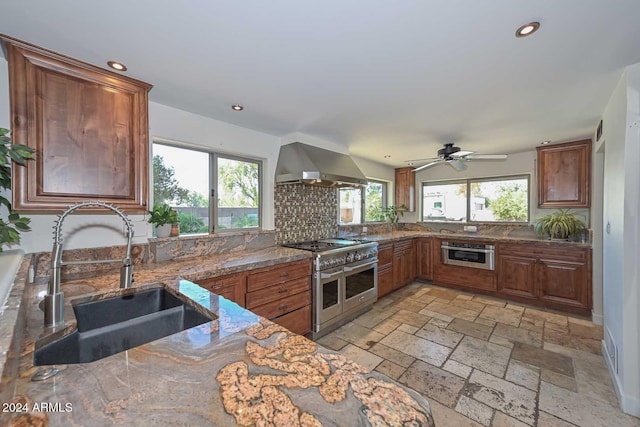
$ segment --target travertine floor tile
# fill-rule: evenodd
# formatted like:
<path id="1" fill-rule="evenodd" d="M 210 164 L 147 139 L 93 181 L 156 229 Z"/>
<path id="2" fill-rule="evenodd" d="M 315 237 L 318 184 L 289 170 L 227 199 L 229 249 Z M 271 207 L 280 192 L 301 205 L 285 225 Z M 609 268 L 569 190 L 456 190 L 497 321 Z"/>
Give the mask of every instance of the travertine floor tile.
<path id="1" fill-rule="evenodd" d="M 542 333 L 544 328 L 544 319 L 531 317 L 527 317 L 526 311 L 522 317 L 519 327 L 522 328 Z"/>
<path id="2" fill-rule="evenodd" d="M 385 345 L 421 360 L 432 364 L 436 366 L 442 366 L 452 350 L 447 347 L 415 336 L 395 329 L 395 331 L 383 338 L 380 342 Z"/>
<path id="3" fill-rule="evenodd" d="M 389 310 L 383 310 L 375 308 L 359 316 L 352 321 L 355 323 L 368 328 L 372 328 L 372 326 L 378 324 L 389 317 L 393 315 L 393 312 Z"/>
<path id="4" fill-rule="evenodd" d="M 538 427 L 573 427 L 576 425 L 565 421 L 555 417 L 543 411 L 539 411 L 538 422 Z"/>
<path id="5" fill-rule="evenodd" d="M 431 288 L 428 294 L 433 297 L 438 298 L 444 299 L 449 301 L 454 299 L 459 295 L 457 292 L 440 288 Z"/>
<path id="6" fill-rule="evenodd" d="M 490 336 L 492 331 L 492 327 L 476 323 L 477 322 L 471 322 L 460 319 L 454 319 L 446 328 L 463 334 L 468 335 L 485 340 L 488 340 Z"/>
<path id="7" fill-rule="evenodd" d="M 399 378 L 399 382 L 405 384 L 420 393 L 428 399 L 434 399 L 443 404 L 449 407 L 455 407 L 458 396 L 465 383 L 464 379 L 424 362 L 418 360 L 407 369 L 403 375 Z"/>
<path id="8" fill-rule="evenodd" d="M 578 393 L 575 393 L 548 383 L 542 381 L 540 389 L 540 397 L 539 406 L 540 410 L 544 411 L 556 417 L 583 427 L 615 427 L 640 426 L 640 419 L 622 413 L 620 409 L 600 400 L 591 398 Z"/>
<path id="9" fill-rule="evenodd" d="M 505 379 L 514 383 L 525 387 L 536 392 L 538 389 L 540 376 L 539 369 L 530 366 L 512 359 L 510 362 L 505 375 Z"/>
<path id="10" fill-rule="evenodd" d="M 500 411 L 496 411 L 495 414 L 492 425 L 492 427 L 527 427 L 527 425 L 519 421 L 514 418 L 508 416 Z M 541 427 L 549 427 L 544 424 L 537 424 Z"/>
<path id="11" fill-rule="evenodd" d="M 332 332 L 323 337 L 322 337 L 317 340 L 318 344 L 336 351 L 338 351 L 342 348 L 348 344 L 348 342 L 336 336 L 334 331 Z"/>
<path id="12" fill-rule="evenodd" d="M 482 425 L 458 413 L 454 410 L 443 405 L 432 399 L 429 399 L 429 401 L 435 423 L 437 427 L 481 427 Z"/>
<path id="13" fill-rule="evenodd" d="M 379 342 L 384 336 L 383 334 L 355 323 L 351 322 L 334 331 L 335 336 L 358 346 L 364 349 L 367 349 L 377 342 Z"/>
<path id="14" fill-rule="evenodd" d="M 520 322 L 520 318 L 522 317 L 522 313 L 517 311 L 501 307 L 492 306 L 488 306 L 480 313 L 480 317 L 513 326 L 518 326 Z"/>
<path id="15" fill-rule="evenodd" d="M 510 349 L 513 348 L 513 341 L 511 341 L 503 337 L 492 334 L 493 335 L 489 338 L 489 342 L 490 342 L 506 347 Z"/>
<path id="16" fill-rule="evenodd" d="M 398 321 L 402 323 L 410 325 L 419 328 L 426 324 L 430 320 L 430 316 L 426 313 L 422 313 L 423 310 L 419 312 L 413 312 L 406 310 L 400 310 L 393 314 L 389 319 Z"/>
<path id="17" fill-rule="evenodd" d="M 464 395 L 461 395 L 455 408 L 456 411 L 476 421 L 485 426 L 489 426 L 493 417 L 494 410 L 488 406 Z"/>
<path id="18" fill-rule="evenodd" d="M 425 308 L 419 312 L 420 314 L 436 319 L 441 320 L 445 322 L 451 322 L 454 318 L 451 316 L 436 312 L 430 310 Z"/>
<path id="19" fill-rule="evenodd" d="M 474 370 L 463 392 L 466 395 L 525 423 L 531 425 L 535 423 L 536 401 L 536 393 L 528 389 L 480 371 Z"/>
<path id="20" fill-rule="evenodd" d="M 536 319 L 541 319 L 547 322 L 553 323 L 559 325 L 567 325 L 568 320 L 566 315 L 562 315 L 548 312 L 535 309 L 531 308 L 525 308 L 525 316 Z"/>
<path id="21" fill-rule="evenodd" d="M 506 301 L 498 299 L 496 299 L 484 296 L 479 296 L 477 295 L 473 297 L 472 301 L 478 302 L 487 305 L 491 305 L 499 307 L 505 307 L 506 305 Z"/>
<path id="22" fill-rule="evenodd" d="M 594 339 L 584 338 L 560 332 L 545 326 L 544 333 L 544 341 L 559 345 L 589 352 L 599 355 L 601 354 L 601 341 Z"/>
<path id="23" fill-rule="evenodd" d="M 409 367 L 415 360 L 415 358 L 404 353 L 389 347 L 381 343 L 377 343 L 369 349 L 370 352 L 376 355 L 392 362 L 396 364 L 405 368 Z"/>
<path id="24" fill-rule="evenodd" d="M 451 359 L 467 365 L 495 375 L 502 378 L 509 362 L 510 350 L 502 346 L 478 339 L 466 335 L 451 355 Z"/>
<path id="25" fill-rule="evenodd" d="M 414 312 L 418 312 L 424 308 L 425 308 L 426 304 L 415 300 L 412 298 L 403 300 L 393 305 L 399 310 L 404 310 Z"/>
<path id="26" fill-rule="evenodd" d="M 413 334 L 421 328 L 414 326 L 402 323 L 397 329 L 401 331 L 405 332 L 409 334 Z"/>
<path id="27" fill-rule="evenodd" d="M 428 310 L 446 315 L 454 318 L 458 318 L 466 320 L 471 321 L 475 320 L 478 316 L 479 312 L 470 310 L 464 308 L 449 304 L 445 304 L 436 301 L 430 304 L 425 308 Z"/>
<path id="28" fill-rule="evenodd" d="M 443 366 L 443 369 L 454 374 L 464 378 L 468 378 L 471 373 L 473 368 L 453 360 L 448 359 Z"/>
<path id="29" fill-rule="evenodd" d="M 572 320 L 569 320 L 569 334 L 582 338 L 586 338 L 595 340 L 600 341 L 603 339 L 603 326 L 594 324 L 587 326 L 581 323 L 576 323 Z"/>
<path id="30" fill-rule="evenodd" d="M 402 323 L 396 320 L 392 319 L 386 319 L 373 327 L 373 330 L 382 334 L 386 335 L 388 334 L 400 326 Z"/>
<path id="31" fill-rule="evenodd" d="M 402 367 L 388 360 L 385 360 L 377 366 L 375 370 L 387 376 L 396 380 L 405 372 L 406 368 Z"/>
<path id="32" fill-rule="evenodd" d="M 474 322 L 480 324 L 488 326 L 492 328 L 498 323 L 496 321 L 480 317 L 477 317 Z"/>
<path id="33" fill-rule="evenodd" d="M 363 349 L 352 344 L 348 344 L 347 346 L 343 347 L 340 351 L 341 354 L 368 369 L 371 371 L 375 369 L 384 359 L 369 352 Z"/>
<path id="34" fill-rule="evenodd" d="M 454 348 L 460 341 L 464 335 L 460 333 L 450 330 L 445 329 L 429 324 L 425 325 L 425 326 L 414 333 L 417 336 L 437 343 L 449 347 Z"/>
<path id="35" fill-rule="evenodd" d="M 453 300 L 452 300 L 450 304 L 463 308 L 474 311 L 479 313 L 486 307 L 484 304 L 477 302 L 470 300 L 472 299 L 461 298 L 462 296 L 460 295 Z"/>
<path id="36" fill-rule="evenodd" d="M 551 371 L 547 369 L 541 369 L 541 380 L 547 382 L 574 392 L 578 391 L 577 387 L 577 383 L 575 378 L 570 377 Z"/>
<path id="37" fill-rule="evenodd" d="M 507 339 L 511 341 L 516 341 L 538 347 L 542 347 L 542 333 L 512 326 L 501 323 L 497 323 L 493 331 L 493 334 Z"/>
<path id="38" fill-rule="evenodd" d="M 433 318 L 429 320 L 428 324 L 431 324 L 438 327 L 445 328 L 449 325 L 451 321 L 447 321 L 440 319 Z"/>
<path id="39" fill-rule="evenodd" d="M 513 347 L 512 358 L 519 361 L 542 368 L 545 368 L 557 373 L 571 377 L 575 377 L 574 373 L 573 362 L 571 358 L 567 356 L 547 350 L 516 342 Z"/>

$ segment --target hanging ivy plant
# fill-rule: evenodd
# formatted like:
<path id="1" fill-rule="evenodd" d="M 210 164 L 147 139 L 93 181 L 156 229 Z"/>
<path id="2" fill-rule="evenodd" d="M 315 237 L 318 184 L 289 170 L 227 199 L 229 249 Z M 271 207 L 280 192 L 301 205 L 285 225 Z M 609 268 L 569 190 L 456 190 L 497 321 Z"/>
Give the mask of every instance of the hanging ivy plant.
<path id="1" fill-rule="evenodd" d="M 0 189 L 11 190 L 11 162 L 20 165 L 24 165 L 26 161 L 33 158 L 33 151 L 31 148 L 21 144 L 12 144 L 8 129 L 0 128 Z M 3 252 L 3 246 L 19 243 L 20 239 L 20 233 L 31 230 L 29 225 L 30 219 L 21 216 L 12 210 L 12 205 L 8 199 L 0 195 L 0 205 L 4 205 L 8 213 L 8 217 L 0 216 L 0 252 Z"/>

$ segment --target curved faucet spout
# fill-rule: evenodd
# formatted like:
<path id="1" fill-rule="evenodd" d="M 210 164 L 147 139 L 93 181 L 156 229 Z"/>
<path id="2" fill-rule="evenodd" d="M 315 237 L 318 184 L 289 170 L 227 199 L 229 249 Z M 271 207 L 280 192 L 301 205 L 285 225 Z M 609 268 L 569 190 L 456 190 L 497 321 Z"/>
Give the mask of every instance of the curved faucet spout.
<path id="1" fill-rule="evenodd" d="M 85 201 L 70 206 L 66 211 L 59 215 L 54 225 L 54 240 L 51 258 L 51 277 L 48 286 L 47 296 L 45 294 L 45 302 L 44 319 L 45 327 L 58 325 L 64 323 L 64 294 L 60 291 L 61 275 L 61 267 L 65 265 L 91 263 L 103 263 L 120 262 L 120 260 L 100 260 L 88 262 L 84 261 L 72 262 L 74 261 L 62 262 L 62 224 L 65 218 L 72 213 L 77 210 L 84 207 L 100 207 L 108 209 L 117 214 L 124 222 L 127 234 L 127 246 L 120 273 L 120 288 L 129 288 L 133 282 L 133 266 L 131 258 L 131 251 L 133 235 L 134 235 L 133 226 L 126 214 L 114 205 L 99 201 Z"/>

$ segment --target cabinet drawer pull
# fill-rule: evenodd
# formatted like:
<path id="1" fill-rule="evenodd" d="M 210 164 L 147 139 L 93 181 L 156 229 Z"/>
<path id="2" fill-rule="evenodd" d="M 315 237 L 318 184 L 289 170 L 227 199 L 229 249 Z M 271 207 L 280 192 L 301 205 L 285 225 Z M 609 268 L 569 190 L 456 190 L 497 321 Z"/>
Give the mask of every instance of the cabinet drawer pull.
<path id="1" fill-rule="evenodd" d="M 282 311 L 286 311 L 288 307 L 288 305 L 287 304 L 283 304 L 278 307 L 278 310 Z"/>
<path id="2" fill-rule="evenodd" d="M 289 275 L 289 273 L 288 272 L 284 272 L 280 274 L 280 277 L 288 277 Z"/>
<path id="3" fill-rule="evenodd" d="M 223 288 L 225 286 L 224 283 L 220 283 L 213 286 L 214 291 L 215 290 L 217 290 Z"/>
<path id="4" fill-rule="evenodd" d="M 278 293 L 282 294 L 283 293 L 287 293 L 288 291 L 288 289 L 283 287 L 281 287 L 278 289 Z"/>

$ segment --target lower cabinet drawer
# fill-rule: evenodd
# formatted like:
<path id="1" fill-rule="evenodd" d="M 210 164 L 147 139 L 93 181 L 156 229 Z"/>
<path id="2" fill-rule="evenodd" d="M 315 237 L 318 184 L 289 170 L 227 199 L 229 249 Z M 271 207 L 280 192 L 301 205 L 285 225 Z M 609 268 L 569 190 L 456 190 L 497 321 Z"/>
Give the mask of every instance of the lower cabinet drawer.
<path id="1" fill-rule="evenodd" d="M 307 291 L 297 294 L 253 308 L 252 311 L 256 314 L 269 319 L 274 319 L 274 318 L 311 304 L 311 291 Z"/>
<path id="2" fill-rule="evenodd" d="M 307 276 L 274 286 L 247 293 L 246 296 L 246 308 L 251 309 L 276 300 L 280 300 L 283 298 L 306 291 L 310 291 L 311 287 L 310 277 Z"/>
<path id="3" fill-rule="evenodd" d="M 307 305 L 289 313 L 273 319 L 274 322 L 284 327 L 297 334 L 303 335 L 311 331 L 311 306 Z"/>

